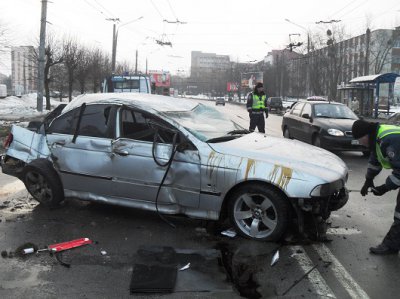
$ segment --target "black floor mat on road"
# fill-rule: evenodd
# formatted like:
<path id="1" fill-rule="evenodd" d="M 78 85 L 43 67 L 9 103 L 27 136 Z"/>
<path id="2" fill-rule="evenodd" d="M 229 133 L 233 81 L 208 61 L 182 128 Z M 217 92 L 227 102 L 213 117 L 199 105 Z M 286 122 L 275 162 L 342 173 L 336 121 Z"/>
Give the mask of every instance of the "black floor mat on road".
<path id="1" fill-rule="evenodd" d="M 173 266 L 147 265 L 141 264 L 134 264 L 132 276 L 130 286 L 130 294 L 139 293 L 171 293 L 174 289 L 176 281 L 177 273 L 177 268 Z"/>

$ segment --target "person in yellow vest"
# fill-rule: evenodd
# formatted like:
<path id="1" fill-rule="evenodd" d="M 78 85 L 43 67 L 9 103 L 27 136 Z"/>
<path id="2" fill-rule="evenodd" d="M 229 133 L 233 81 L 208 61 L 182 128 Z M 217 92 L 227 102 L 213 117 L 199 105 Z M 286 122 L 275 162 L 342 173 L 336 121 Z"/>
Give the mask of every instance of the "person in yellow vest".
<path id="1" fill-rule="evenodd" d="M 250 121 L 250 125 L 249 129 L 252 133 L 257 126 L 258 132 L 265 133 L 265 127 L 264 112 L 267 119 L 268 117 L 267 98 L 263 87 L 263 83 L 259 82 L 255 86 L 253 92 L 248 95 L 246 106 L 249 113 Z"/>
<path id="2" fill-rule="evenodd" d="M 370 189 L 374 195 L 381 196 L 390 190 L 394 190 L 400 188 L 400 127 L 396 126 L 369 122 L 362 120 L 358 120 L 353 123 L 352 130 L 353 137 L 359 140 L 359 143 L 369 148 L 371 152 L 368 164 L 365 183 L 361 189 L 361 195 L 365 196 Z M 381 243 L 377 246 L 370 248 L 370 252 L 374 254 L 398 254 L 400 247 L 400 191 L 397 196 L 397 202 L 394 214 L 394 221 L 388 232 Z M 373 179 L 381 172 L 382 168 L 388 169 L 392 169 L 392 174 L 387 177 L 385 184 L 375 187 Z"/>

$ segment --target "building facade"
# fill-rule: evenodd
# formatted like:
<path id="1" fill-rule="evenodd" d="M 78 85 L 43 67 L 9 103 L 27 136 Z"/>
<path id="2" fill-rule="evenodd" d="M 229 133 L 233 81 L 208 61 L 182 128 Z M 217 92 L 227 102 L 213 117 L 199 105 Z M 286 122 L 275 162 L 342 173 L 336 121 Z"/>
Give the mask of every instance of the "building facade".
<path id="1" fill-rule="evenodd" d="M 37 91 L 37 64 L 35 49 L 33 46 L 19 46 L 17 47 L 12 47 L 11 52 L 11 68 L 12 72 L 11 74 L 12 94 L 19 96 L 20 95 Z"/>

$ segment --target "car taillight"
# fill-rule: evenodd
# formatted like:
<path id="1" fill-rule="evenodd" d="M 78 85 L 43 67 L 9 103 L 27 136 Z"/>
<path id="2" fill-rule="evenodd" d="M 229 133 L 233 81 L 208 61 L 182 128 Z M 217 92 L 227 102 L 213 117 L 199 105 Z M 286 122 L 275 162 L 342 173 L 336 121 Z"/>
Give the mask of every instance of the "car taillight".
<path id="1" fill-rule="evenodd" d="M 9 147 L 13 140 L 13 136 L 12 133 L 9 133 L 5 140 L 3 144 L 3 146 L 6 150 Z"/>

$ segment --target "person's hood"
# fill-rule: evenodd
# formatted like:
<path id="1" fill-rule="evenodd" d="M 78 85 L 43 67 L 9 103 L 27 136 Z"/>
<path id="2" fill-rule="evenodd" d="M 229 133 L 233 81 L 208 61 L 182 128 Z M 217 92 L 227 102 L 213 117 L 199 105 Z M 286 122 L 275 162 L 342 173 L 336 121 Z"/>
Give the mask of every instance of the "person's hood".
<path id="1" fill-rule="evenodd" d="M 230 155 L 252 159 L 262 162 L 273 164 L 278 164 L 289 168 L 300 174 L 305 173 L 308 175 L 317 177 L 327 181 L 332 181 L 343 178 L 343 175 L 347 174 L 347 166 L 339 157 L 332 153 L 323 149 L 294 140 L 274 137 L 258 133 L 251 133 L 227 142 L 209 144 L 212 149 L 224 155 Z"/>

